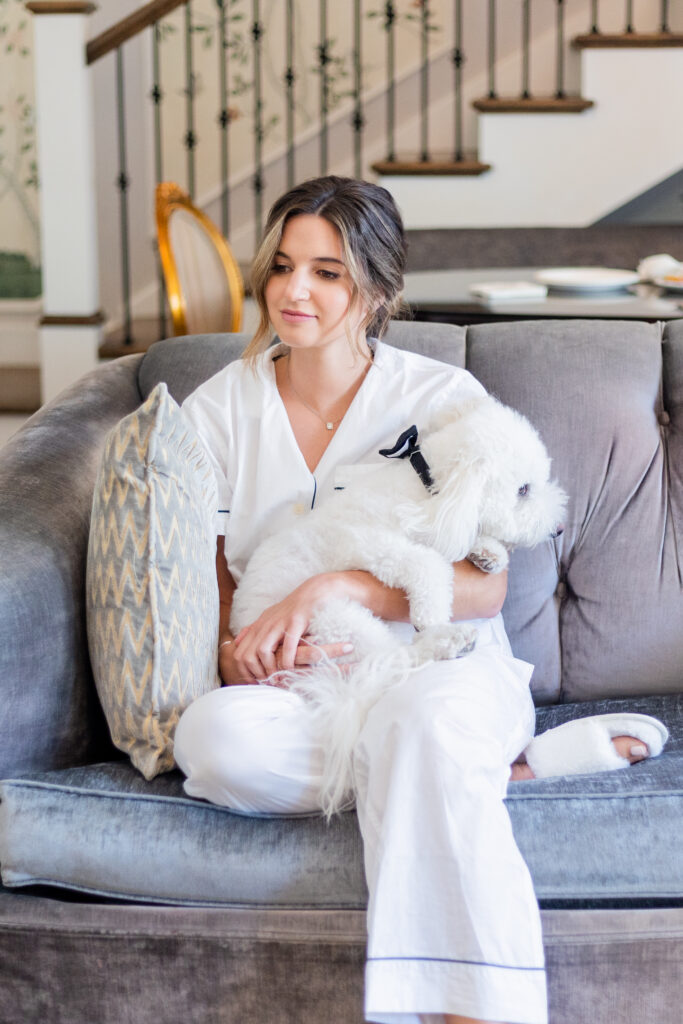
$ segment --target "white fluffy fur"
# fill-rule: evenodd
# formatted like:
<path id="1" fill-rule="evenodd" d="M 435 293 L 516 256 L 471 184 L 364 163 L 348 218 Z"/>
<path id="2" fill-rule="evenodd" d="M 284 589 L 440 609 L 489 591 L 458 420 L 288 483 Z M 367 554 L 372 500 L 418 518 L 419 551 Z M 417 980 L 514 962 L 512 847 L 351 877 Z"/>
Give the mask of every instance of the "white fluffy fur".
<path id="1" fill-rule="evenodd" d="M 331 600 L 316 610 L 309 632 L 313 643 L 353 642 L 353 668 L 327 663 L 278 681 L 305 695 L 328 751 L 320 801 L 328 814 L 339 807 L 352 791 L 352 751 L 369 709 L 384 690 L 427 661 L 449 659 L 469 652 L 476 642 L 476 629 L 450 621 L 453 579 L 451 564 L 466 557 L 488 572 L 499 572 L 508 565 L 508 550 L 517 546 L 532 546 L 556 534 L 567 497 L 550 478 L 550 459 L 537 433 L 524 417 L 490 397 L 481 397 L 440 415 L 419 441 L 435 482 L 430 494 L 406 460 L 387 460 L 294 526 L 267 539 L 255 551 L 234 596 L 231 625 L 236 632 L 308 578 L 318 573 L 356 569 L 367 570 L 388 586 L 402 588 L 409 598 L 411 622 L 418 631 L 411 646 L 398 647 L 391 631 L 368 610 L 351 601 Z"/>

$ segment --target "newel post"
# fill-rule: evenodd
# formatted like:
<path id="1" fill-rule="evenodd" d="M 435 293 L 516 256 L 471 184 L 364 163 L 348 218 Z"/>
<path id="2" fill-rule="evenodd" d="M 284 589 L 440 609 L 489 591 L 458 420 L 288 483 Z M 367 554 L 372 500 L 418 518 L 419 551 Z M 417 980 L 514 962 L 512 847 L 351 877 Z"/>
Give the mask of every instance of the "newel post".
<path id="1" fill-rule="evenodd" d="M 99 282 L 97 244 L 92 95 L 91 79 L 86 64 L 86 29 L 88 16 L 97 6 L 89 2 L 26 2 L 26 7 L 34 16 L 35 69 L 38 157 L 40 182 L 43 314 L 40 324 L 41 373 L 42 401 L 46 401 L 97 364 L 103 319 L 99 306 Z"/>

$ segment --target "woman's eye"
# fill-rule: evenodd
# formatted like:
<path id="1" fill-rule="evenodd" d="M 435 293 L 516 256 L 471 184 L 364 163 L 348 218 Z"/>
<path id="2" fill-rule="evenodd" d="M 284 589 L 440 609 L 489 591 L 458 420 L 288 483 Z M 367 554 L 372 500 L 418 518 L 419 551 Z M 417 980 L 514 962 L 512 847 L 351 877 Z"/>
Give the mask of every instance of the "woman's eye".
<path id="1" fill-rule="evenodd" d="M 271 274 L 281 274 L 287 272 L 290 268 L 285 264 L 273 264 L 271 268 Z"/>
<path id="2" fill-rule="evenodd" d="M 336 280 L 340 277 L 339 273 L 332 271 L 321 269 L 318 273 L 323 279 L 328 280 Z"/>

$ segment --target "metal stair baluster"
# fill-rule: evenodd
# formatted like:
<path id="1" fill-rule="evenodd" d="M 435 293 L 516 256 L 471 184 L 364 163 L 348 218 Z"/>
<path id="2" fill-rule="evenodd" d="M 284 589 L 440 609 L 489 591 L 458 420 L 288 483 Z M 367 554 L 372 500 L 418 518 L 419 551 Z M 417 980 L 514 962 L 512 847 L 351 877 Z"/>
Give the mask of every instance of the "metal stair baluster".
<path id="1" fill-rule="evenodd" d="M 395 82 L 395 31 L 396 13 L 393 0 L 387 0 L 385 7 L 385 12 L 384 28 L 387 34 L 387 112 L 386 116 L 387 130 L 387 160 L 392 161 L 396 160 L 395 140 L 396 97 Z"/>
<path id="2" fill-rule="evenodd" d="M 128 176 L 127 162 L 125 111 L 124 68 L 122 46 L 116 49 L 117 111 L 117 121 L 119 172 L 117 179 L 120 197 L 121 280 L 124 320 L 123 340 L 125 345 L 133 345 L 132 331 L 131 304 L 130 253 L 129 228 L 128 191 L 130 180 Z"/>
<path id="3" fill-rule="evenodd" d="M 287 66 L 285 74 L 286 96 L 286 127 L 287 149 L 287 186 L 289 190 L 293 187 L 295 178 L 295 85 L 296 78 L 294 66 L 295 59 L 294 50 L 294 37 L 295 21 L 294 0 L 287 0 Z"/>
<path id="4" fill-rule="evenodd" d="M 357 179 L 362 177 L 362 135 L 364 124 L 362 97 L 362 34 L 361 11 L 361 0 L 354 0 L 353 19 L 354 45 L 354 109 L 351 122 L 354 133 L 354 173 Z"/>
<path id="5" fill-rule="evenodd" d="M 318 62 L 320 74 L 320 175 L 326 175 L 328 167 L 328 125 L 327 121 L 328 109 L 328 94 L 329 90 L 328 77 L 329 49 L 330 43 L 327 37 L 327 0 L 320 0 L 319 9 L 319 31 Z"/>
<path id="6" fill-rule="evenodd" d="M 565 9 L 564 4 L 564 0 L 557 0 L 557 54 L 556 58 L 557 62 L 557 81 L 556 98 L 561 99 L 566 97 L 564 75 L 565 68 L 564 13 Z"/>
<path id="7" fill-rule="evenodd" d="M 258 247 L 262 230 L 262 205 L 264 185 L 263 174 L 263 115 L 261 50 L 263 33 L 263 27 L 260 20 L 260 5 L 259 0 L 253 0 L 252 13 L 253 64 L 254 84 L 254 172 L 252 180 L 254 195 L 256 249 Z"/>
<path id="8" fill-rule="evenodd" d="M 495 83 L 496 43 L 496 5 L 495 0 L 489 0 L 488 11 L 488 68 L 489 88 L 488 95 L 490 99 L 495 99 L 497 95 Z"/>
<path id="9" fill-rule="evenodd" d="M 190 196 L 194 200 L 195 188 L 195 149 L 197 140 L 194 128 L 194 98 L 195 88 L 193 67 L 192 24 L 192 4 L 188 2 L 185 8 L 185 47 L 186 69 L 186 86 L 185 90 L 186 102 L 186 133 L 184 139 L 184 143 L 187 149 L 187 189 Z"/>
<path id="10" fill-rule="evenodd" d="M 220 128 L 220 164 L 221 186 L 221 227 L 224 237 L 228 238 L 230 227 L 229 172 L 230 165 L 229 155 L 229 128 L 231 120 L 231 113 L 229 105 L 228 32 L 226 12 L 226 0 L 216 0 L 219 8 L 219 30 L 218 45 L 220 110 L 218 121 Z"/>
<path id="11" fill-rule="evenodd" d="M 462 0 L 455 0 L 454 17 L 454 48 L 453 53 L 454 75 L 454 161 L 459 162 L 464 159 L 463 138 L 463 103 L 462 80 L 462 68 L 465 62 L 463 46 Z"/>
<path id="12" fill-rule="evenodd" d="M 160 54 L 159 50 L 160 40 L 160 26 L 158 22 L 152 26 L 152 51 L 153 85 L 150 96 L 154 105 L 154 149 L 155 177 L 157 184 L 163 180 L 163 161 L 161 105 L 163 101 L 163 92 L 161 86 Z M 156 257 L 159 305 L 158 309 L 159 337 L 164 338 L 167 332 L 166 295 L 165 282 L 159 254 L 157 249 Z"/>
<path id="13" fill-rule="evenodd" d="M 428 41 L 430 10 L 429 0 L 422 0 L 421 7 L 421 59 L 420 82 L 420 127 L 421 149 L 420 158 L 422 162 L 429 162 L 429 116 L 428 112 L 429 98 L 429 48 Z"/>

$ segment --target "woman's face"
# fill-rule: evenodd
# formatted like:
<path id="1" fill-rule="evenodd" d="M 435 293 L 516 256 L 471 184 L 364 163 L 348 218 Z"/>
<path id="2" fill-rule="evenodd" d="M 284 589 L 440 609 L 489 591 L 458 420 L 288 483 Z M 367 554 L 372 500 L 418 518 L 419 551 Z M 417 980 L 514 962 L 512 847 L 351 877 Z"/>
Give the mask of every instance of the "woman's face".
<path id="1" fill-rule="evenodd" d="M 279 338 L 292 348 L 317 348 L 342 340 L 348 344 L 347 316 L 351 307 L 352 282 L 344 262 L 341 242 L 337 229 L 322 217 L 314 215 L 297 215 L 287 221 L 265 290 L 265 297 L 270 321 Z M 348 324 L 351 334 L 362 341 L 365 336 L 358 338 L 361 323 L 366 311 L 365 306 L 357 301 L 352 309 Z"/>

